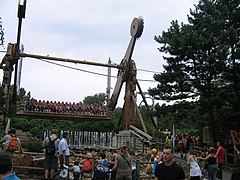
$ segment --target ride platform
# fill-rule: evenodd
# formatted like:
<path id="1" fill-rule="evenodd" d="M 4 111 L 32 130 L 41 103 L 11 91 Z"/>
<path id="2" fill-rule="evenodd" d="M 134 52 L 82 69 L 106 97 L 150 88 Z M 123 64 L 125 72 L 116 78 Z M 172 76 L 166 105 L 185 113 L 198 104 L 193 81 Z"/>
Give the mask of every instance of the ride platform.
<path id="1" fill-rule="evenodd" d="M 79 114 L 61 113 L 47 112 L 29 111 L 18 111 L 20 112 L 16 112 L 16 115 L 20 116 L 36 118 L 43 119 L 58 120 L 62 120 L 79 121 L 109 121 L 111 120 L 110 116 L 104 115 L 83 115 Z"/>

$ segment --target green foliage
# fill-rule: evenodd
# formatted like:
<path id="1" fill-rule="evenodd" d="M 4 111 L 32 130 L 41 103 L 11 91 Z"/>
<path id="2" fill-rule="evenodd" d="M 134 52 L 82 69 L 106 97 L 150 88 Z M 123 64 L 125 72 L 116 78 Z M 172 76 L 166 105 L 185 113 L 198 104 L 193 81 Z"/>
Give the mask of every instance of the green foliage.
<path id="1" fill-rule="evenodd" d="M 104 93 L 98 93 L 100 94 L 96 94 L 93 96 L 88 96 L 84 98 L 83 103 L 86 104 L 97 104 L 104 105 L 104 104 L 106 101 L 106 94 Z"/>
<path id="2" fill-rule="evenodd" d="M 162 140 L 163 143 L 166 138 L 166 135 L 167 134 L 163 133 L 163 131 L 158 131 L 155 133 L 157 138 Z"/>
<path id="3" fill-rule="evenodd" d="M 155 107 L 157 111 L 157 115 L 159 119 L 158 123 L 161 130 L 169 129 L 172 130 L 173 123 L 175 125 L 175 129 L 177 129 L 181 131 L 182 132 L 189 132 L 194 130 L 194 131 L 198 129 L 205 123 L 199 114 L 197 102 L 193 102 L 183 101 L 181 102 L 176 103 L 173 105 L 168 105 L 164 104 L 160 106 L 159 104 Z"/>
<path id="4" fill-rule="evenodd" d="M 112 132 L 114 128 L 112 128 L 116 125 L 111 121 L 106 121 L 102 122 L 94 121 L 89 122 L 89 121 L 84 122 L 84 121 L 79 122 L 75 121 L 53 120 L 42 119 L 38 119 L 24 118 L 15 117 L 13 118 L 12 119 L 12 124 L 14 124 L 14 127 L 18 129 L 22 129 L 24 131 L 28 131 L 34 136 L 32 137 L 41 138 L 44 131 L 50 130 L 54 128 L 59 130 L 59 131 L 63 130 L 72 131 L 82 131 L 101 132 Z"/>
<path id="5" fill-rule="evenodd" d="M 235 0 L 228 1 L 222 0 L 218 1 L 204 0 L 200 0 L 194 11 L 190 9 L 190 15 L 188 16 L 189 24 L 178 23 L 178 21 L 172 21 L 170 28 L 159 36 L 155 36 L 155 40 L 161 45 L 159 51 L 168 55 L 163 57 L 166 62 L 164 66 L 165 71 L 159 74 L 154 74 L 154 79 L 159 82 L 158 86 L 149 90 L 150 95 L 154 96 L 158 96 L 163 100 L 171 101 L 174 100 L 189 100 L 189 98 L 198 98 L 196 106 L 191 113 L 191 109 L 185 116 L 180 116 L 181 109 L 178 116 L 181 120 L 180 125 L 188 125 L 184 122 L 184 117 L 191 116 L 191 118 L 186 118 L 188 121 L 193 119 L 192 123 L 196 119 L 200 126 L 204 124 L 209 125 L 212 143 L 214 143 L 221 133 L 220 130 L 224 133 L 229 126 L 224 126 L 228 120 L 232 119 L 231 122 L 240 120 L 240 108 L 239 104 L 240 100 L 240 64 L 237 58 L 240 42 L 239 38 L 240 34 L 239 17 L 240 14 L 239 1 Z M 160 120 L 166 122 L 171 121 L 174 115 L 163 116 L 161 110 L 165 114 L 167 109 L 164 105 L 159 108 Z M 200 115 L 199 120 L 193 116 L 194 112 Z"/>
<path id="6" fill-rule="evenodd" d="M 26 90 L 24 88 L 20 88 L 19 93 L 19 100 L 22 101 L 29 101 L 31 98 L 31 93 L 30 92 L 26 93 Z"/>
<path id="7" fill-rule="evenodd" d="M 39 153 L 43 152 L 42 143 L 42 142 L 37 139 L 33 138 L 28 138 L 27 141 L 22 144 L 23 148 L 27 149 L 27 151 L 32 152 L 39 152 Z"/>

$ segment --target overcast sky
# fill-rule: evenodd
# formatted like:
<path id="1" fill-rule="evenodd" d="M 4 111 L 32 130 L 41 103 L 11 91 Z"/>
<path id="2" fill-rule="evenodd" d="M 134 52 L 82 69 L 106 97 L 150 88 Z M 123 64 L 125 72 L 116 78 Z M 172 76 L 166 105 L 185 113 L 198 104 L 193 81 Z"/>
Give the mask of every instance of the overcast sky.
<path id="1" fill-rule="evenodd" d="M 119 64 L 123 58 L 130 40 L 130 26 L 133 18 L 141 16 L 144 20 L 144 28 L 142 36 L 137 40 L 132 58 L 135 62 L 138 69 L 137 76 L 141 87 L 143 91 L 147 91 L 151 87 L 155 87 L 158 83 L 152 82 L 154 73 L 147 72 L 141 70 L 146 70 L 156 72 L 163 72 L 162 66 L 164 62 L 160 53 L 157 49 L 159 45 L 154 39 L 154 35 L 161 35 L 162 31 L 167 31 L 172 20 L 187 23 L 187 19 L 190 9 L 194 9 L 194 4 L 197 4 L 198 0 L 121 0 L 121 1 L 109 0 L 27 0 L 26 16 L 22 24 L 21 42 L 24 46 L 24 51 L 27 53 L 54 56 L 58 57 L 92 61 L 102 63 L 107 63 L 109 58 L 113 62 Z M 77 70 L 70 69 L 30 58 L 24 58 L 23 62 L 21 78 L 21 86 L 36 99 L 75 102 L 81 101 L 87 96 L 91 96 L 98 93 L 106 93 L 107 83 L 107 77 Z M 16 41 L 18 22 L 17 16 L 18 0 L 0 0 L 0 15 L 5 35 L 5 46 L 10 42 L 15 43 Z M 107 68 L 80 64 L 64 63 L 64 65 L 93 72 L 107 75 Z M 111 78 L 111 88 L 115 87 L 116 78 Z M 117 105 L 122 106 L 123 98 L 122 92 Z M 117 70 L 112 68 L 112 76 L 117 76 Z M 1 70 L 0 77 L 1 83 L 3 74 Z M 4 57 L 4 53 L 0 53 L 0 58 Z M 0 51 L 5 50 L 1 46 Z M 123 85 L 122 91 L 123 93 L 125 89 Z M 140 81 L 142 80 L 151 80 L 149 81 Z"/>

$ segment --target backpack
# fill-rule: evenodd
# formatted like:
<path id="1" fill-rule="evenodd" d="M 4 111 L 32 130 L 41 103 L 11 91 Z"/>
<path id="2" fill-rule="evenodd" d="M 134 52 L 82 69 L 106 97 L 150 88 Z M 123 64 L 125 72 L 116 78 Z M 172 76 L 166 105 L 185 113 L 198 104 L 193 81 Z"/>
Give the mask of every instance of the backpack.
<path id="1" fill-rule="evenodd" d="M 11 136 L 11 139 L 9 140 L 8 147 L 8 151 L 13 152 L 14 152 L 19 149 L 20 146 L 18 138 L 15 136 Z"/>
<path id="2" fill-rule="evenodd" d="M 55 155 L 56 149 L 55 147 L 55 143 L 54 142 L 58 139 L 56 138 L 53 140 L 51 140 L 50 136 L 48 136 L 49 140 L 49 142 L 47 146 L 46 147 L 46 152 L 45 150 L 46 155 Z"/>
<path id="3" fill-rule="evenodd" d="M 110 170 L 107 164 L 98 163 L 95 168 L 95 170 L 105 173 L 109 173 L 110 171 Z"/>

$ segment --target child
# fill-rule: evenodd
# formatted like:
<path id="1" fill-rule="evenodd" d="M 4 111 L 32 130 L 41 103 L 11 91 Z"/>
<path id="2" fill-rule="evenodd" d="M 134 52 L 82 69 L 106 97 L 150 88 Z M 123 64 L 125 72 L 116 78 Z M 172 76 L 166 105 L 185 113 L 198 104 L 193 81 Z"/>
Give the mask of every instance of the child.
<path id="1" fill-rule="evenodd" d="M 106 154 L 104 153 L 101 154 L 101 159 L 97 161 L 97 164 L 94 171 L 94 180 L 108 180 L 110 176 L 109 162 L 108 161 L 106 158 Z"/>
<path id="2" fill-rule="evenodd" d="M 88 157 L 83 160 L 82 174 L 83 173 L 91 173 L 92 171 L 92 160 L 90 159 L 91 155 L 91 153 L 87 153 L 87 155 Z"/>
<path id="3" fill-rule="evenodd" d="M 108 166 L 108 160 L 106 158 L 106 154 L 105 153 L 101 153 L 101 158 L 102 159 L 98 160 L 98 164 L 102 164 Z"/>
<path id="4" fill-rule="evenodd" d="M 152 174 L 155 174 L 155 169 L 158 164 L 162 163 L 163 155 L 162 154 L 158 154 L 154 159 L 154 162 L 152 170 Z"/>
<path id="5" fill-rule="evenodd" d="M 75 160 L 73 168 L 73 172 L 74 180 L 79 180 L 80 178 L 80 170 L 79 163 L 80 162 L 76 161 Z"/>

